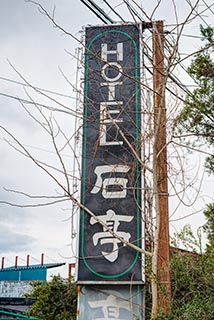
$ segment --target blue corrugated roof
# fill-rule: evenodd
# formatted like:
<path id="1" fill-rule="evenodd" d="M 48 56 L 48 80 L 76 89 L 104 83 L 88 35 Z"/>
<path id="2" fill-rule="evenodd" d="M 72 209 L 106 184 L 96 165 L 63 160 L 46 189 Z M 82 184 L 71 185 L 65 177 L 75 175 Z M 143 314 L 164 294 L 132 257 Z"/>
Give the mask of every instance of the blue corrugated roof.
<path id="1" fill-rule="evenodd" d="M 41 264 L 26 266 L 27 265 L 23 266 L 16 266 L 6 267 L 2 269 L 0 269 L 0 272 L 16 271 L 19 270 L 36 269 L 44 269 L 44 268 L 48 269 L 57 267 L 67 264 L 63 262 L 59 263 L 50 263 L 41 265 Z"/>
<path id="2" fill-rule="evenodd" d="M 66 264 L 63 262 L 59 263 L 55 263 L 41 264 L 26 266 L 13 266 L 0 269 L 0 281 L 31 281 L 38 280 L 45 281 L 46 279 L 47 273 L 47 269 L 53 268 L 61 266 Z"/>

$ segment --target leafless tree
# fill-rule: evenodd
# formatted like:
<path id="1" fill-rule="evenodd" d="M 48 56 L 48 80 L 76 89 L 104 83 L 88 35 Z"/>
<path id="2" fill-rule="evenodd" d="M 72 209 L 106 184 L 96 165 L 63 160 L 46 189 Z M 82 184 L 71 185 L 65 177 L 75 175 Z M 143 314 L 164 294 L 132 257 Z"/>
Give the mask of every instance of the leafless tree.
<path id="1" fill-rule="evenodd" d="M 1 124 L 0 128 L 5 134 L 5 139 L 10 146 L 30 160 L 50 178 L 54 181 L 57 187 L 61 190 L 59 194 L 49 195 L 31 195 L 27 191 L 11 190 L 26 198 L 35 201 L 21 206 L 43 206 L 52 205 L 70 200 L 73 204 L 72 216 L 78 212 L 77 208 L 83 209 L 97 222 L 116 239 L 125 245 L 145 255 L 147 260 L 151 259 L 152 271 L 148 276 L 151 280 L 152 294 L 152 307 L 151 318 L 155 319 L 159 312 L 160 285 L 158 281 L 158 252 L 160 232 L 160 192 L 158 184 L 158 160 L 162 154 L 168 150 L 167 168 L 169 188 L 169 196 L 177 197 L 177 204 L 185 203 L 184 199 L 185 195 L 194 183 L 195 176 L 190 180 L 186 179 L 183 154 L 188 146 L 179 142 L 174 135 L 176 117 L 185 100 L 185 95 L 190 93 L 186 86 L 174 75 L 184 60 L 192 56 L 193 51 L 184 58 L 179 51 L 179 44 L 186 26 L 209 9 L 201 0 L 193 1 L 186 1 L 190 9 L 182 23 L 179 19 L 175 1 L 173 0 L 175 19 L 175 24 L 163 34 L 156 34 L 162 48 L 164 39 L 164 49 L 162 53 L 164 60 L 164 68 L 160 71 L 152 56 L 152 37 L 157 30 L 153 18 L 159 7 L 164 1 L 159 0 L 150 14 L 145 11 L 139 2 L 135 0 L 130 1 L 122 0 L 123 4 L 127 9 L 135 23 L 139 23 L 145 20 L 150 27 L 142 34 L 143 68 L 140 84 L 143 108 L 142 109 L 142 133 L 140 139 L 143 158 L 135 149 L 110 113 L 107 115 L 112 124 L 131 150 L 133 157 L 139 161 L 144 179 L 142 187 L 143 204 L 140 209 L 143 214 L 142 219 L 145 224 L 145 239 L 151 248 L 142 248 L 133 243 L 128 242 L 115 232 L 88 208 L 81 203 L 79 193 L 81 178 L 81 148 L 83 113 L 83 88 L 80 80 L 82 74 L 77 74 L 77 80 L 74 84 L 70 82 L 66 74 L 61 71 L 62 75 L 70 84 L 77 94 L 77 102 L 75 108 L 71 108 L 49 94 L 34 86 L 11 64 L 14 71 L 31 91 L 25 90 L 28 96 L 26 100 L 13 96 L 9 97 L 17 100 L 29 116 L 51 140 L 57 163 L 53 164 L 36 158 L 22 142 L 10 131 Z M 75 39 L 80 47 L 84 50 L 84 39 L 79 40 L 76 36 L 64 29 L 55 19 L 54 14 L 50 14 L 39 2 L 28 0 L 27 2 L 36 6 L 50 21 L 53 25 L 66 35 Z M 62 114 L 75 118 L 75 131 L 72 135 L 65 131 L 57 117 Z M 167 139 L 157 153 L 156 145 L 162 128 L 166 126 Z M 154 111 L 153 97 L 158 97 L 160 105 L 166 105 L 166 119 L 162 122 L 162 116 L 164 111 L 160 108 L 158 112 Z M 161 77 L 161 88 L 157 89 L 153 83 L 153 73 L 158 72 Z M 80 54 L 81 48 L 75 56 L 79 68 L 82 67 L 82 73 L 84 69 L 84 58 Z M 64 155 L 65 149 L 73 158 L 73 169 L 70 170 Z M 37 102 L 38 95 L 43 97 L 46 103 Z M 6 203 L 10 205 L 19 206 L 19 204 L 7 202 L 3 200 L 0 203 Z M 170 312 L 167 305 L 165 312 Z M 72 238 L 76 235 L 73 229 Z M 103 58 L 97 57 L 101 62 Z"/>

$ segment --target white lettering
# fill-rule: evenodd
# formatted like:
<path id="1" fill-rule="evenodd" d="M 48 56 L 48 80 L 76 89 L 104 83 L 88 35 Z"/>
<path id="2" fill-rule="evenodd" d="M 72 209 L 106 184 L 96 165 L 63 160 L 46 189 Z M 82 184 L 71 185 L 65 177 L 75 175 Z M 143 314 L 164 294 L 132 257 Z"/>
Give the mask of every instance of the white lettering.
<path id="1" fill-rule="evenodd" d="M 129 222 L 131 222 L 134 216 L 116 215 L 114 211 L 110 209 L 111 210 L 107 210 L 106 215 L 101 215 L 96 217 L 105 224 L 114 232 L 121 238 L 128 242 L 131 236 L 129 232 L 126 232 L 118 231 L 118 228 L 120 224 L 120 221 Z M 106 260 L 113 262 L 118 259 L 118 243 L 122 242 L 118 239 L 113 237 L 112 234 L 103 227 L 103 231 L 102 232 L 98 232 L 93 235 L 93 242 L 95 246 L 97 245 L 99 240 L 101 245 L 106 244 L 112 244 L 112 250 L 108 252 L 104 251 L 100 251 Z M 92 225 L 99 222 L 91 216 L 90 223 Z"/>
<path id="2" fill-rule="evenodd" d="M 117 105 L 121 105 L 122 103 L 121 101 L 117 103 L 116 91 L 116 87 L 122 85 L 123 83 L 122 81 L 118 81 L 121 77 L 123 72 L 123 68 L 117 61 L 123 61 L 123 43 L 117 43 L 117 46 L 112 48 L 108 50 L 108 43 L 101 43 L 101 55 L 102 59 L 107 62 L 105 63 L 101 70 L 101 75 L 105 81 L 100 83 L 100 87 L 107 87 L 107 96 L 108 102 L 100 102 L 100 138 L 99 142 L 100 146 L 123 145 L 123 141 L 117 141 L 116 139 L 118 135 L 118 131 L 116 128 L 116 133 L 112 139 L 107 138 L 107 130 L 111 128 L 111 125 L 108 129 L 106 124 L 110 124 L 114 125 L 119 122 L 123 122 L 123 119 L 113 118 L 112 117 L 113 114 L 118 114 L 120 111 L 114 108 L 113 110 L 107 107 L 110 106 Z M 108 61 L 108 55 L 116 55 L 116 62 Z M 109 197 L 108 191 L 103 191 L 103 196 Z M 125 193 L 120 193 L 122 196 Z"/>
<path id="3" fill-rule="evenodd" d="M 122 82 L 101 82 L 100 85 L 103 86 L 107 86 L 108 88 L 108 100 L 111 101 L 116 100 L 116 94 L 115 87 L 118 85 L 122 85 Z"/>
<path id="4" fill-rule="evenodd" d="M 98 193 L 101 189 L 102 187 L 102 196 L 105 198 L 125 198 L 127 194 L 127 190 L 126 188 L 128 181 L 128 179 L 120 177 L 112 177 L 115 173 L 127 173 L 130 169 L 130 167 L 122 165 L 106 165 L 102 166 L 98 166 L 96 167 L 94 172 L 97 176 L 97 181 L 96 179 L 95 185 L 91 191 L 92 195 Z M 107 178 L 102 179 L 102 174 L 104 174 L 105 173 L 110 173 L 111 177 Z M 107 190 L 111 185 L 111 190 Z M 114 191 L 114 188 L 116 188 L 119 190 Z"/>
<path id="5" fill-rule="evenodd" d="M 124 103 L 121 101 L 118 102 L 101 102 L 100 105 L 100 145 L 122 145 L 123 143 L 123 141 L 106 141 L 106 134 L 107 130 L 106 128 L 106 124 L 108 124 L 116 122 L 123 122 L 123 119 L 112 119 L 110 115 L 117 114 L 121 111 L 117 109 L 110 110 L 108 107 L 109 106 L 116 106 L 120 105 L 120 106 Z"/>
<path id="6" fill-rule="evenodd" d="M 100 120 L 104 122 L 105 123 L 112 123 L 111 114 L 117 114 L 121 111 L 117 109 L 110 110 L 108 107 L 109 106 L 119 106 L 123 105 L 123 102 L 121 101 L 116 102 L 110 101 L 108 102 L 101 102 L 100 105 Z M 114 119 L 115 122 L 123 122 L 123 119 Z"/>
<path id="7" fill-rule="evenodd" d="M 121 65 L 116 62 L 110 62 L 106 64 L 105 64 L 102 69 L 101 73 L 103 78 L 107 81 L 112 82 L 116 82 L 122 75 L 123 70 Z M 106 69 L 109 68 L 110 72 L 112 69 L 113 73 L 118 72 L 118 74 L 117 75 L 113 77 L 108 77 L 110 76 L 106 75 Z"/>
<path id="8" fill-rule="evenodd" d="M 125 297 L 118 297 L 118 292 L 111 291 L 113 292 L 109 294 L 107 294 L 109 293 L 104 291 L 104 298 L 103 300 L 89 301 L 89 304 L 92 309 L 98 308 L 102 308 L 101 309 L 103 313 L 103 317 L 95 318 L 98 320 L 111 320 L 115 319 L 120 320 L 120 310 L 122 308 L 130 312 L 130 302 L 123 298 Z"/>
<path id="9" fill-rule="evenodd" d="M 107 49 L 108 45 L 106 43 L 102 43 L 104 44 L 101 44 L 101 57 L 104 61 L 108 61 L 108 55 L 111 54 L 116 54 L 117 58 L 117 61 L 122 61 L 123 59 L 123 43 L 117 43 L 117 47 L 116 50 L 109 50 Z"/>

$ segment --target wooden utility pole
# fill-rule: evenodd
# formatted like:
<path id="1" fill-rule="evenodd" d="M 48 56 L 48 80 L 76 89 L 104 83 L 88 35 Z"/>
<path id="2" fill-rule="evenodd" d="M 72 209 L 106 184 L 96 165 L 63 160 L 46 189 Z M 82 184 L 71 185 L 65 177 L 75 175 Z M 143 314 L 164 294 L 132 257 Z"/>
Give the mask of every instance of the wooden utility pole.
<path id="1" fill-rule="evenodd" d="M 156 167 L 155 174 L 156 174 L 157 202 L 158 221 L 159 221 L 157 229 L 158 234 L 157 249 L 158 256 L 157 259 L 157 281 L 158 289 L 157 298 L 158 309 L 165 313 L 170 313 L 171 297 L 171 284 L 170 279 L 169 256 L 170 252 L 169 247 L 169 226 L 168 203 L 168 193 L 167 170 L 167 156 L 166 133 L 166 118 L 165 95 L 165 89 L 166 79 L 164 67 L 164 44 L 163 25 L 163 21 L 158 21 L 153 23 L 153 60 L 154 68 L 153 66 L 154 89 L 154 135 L 155 133 L 154 149 L 155 163 Z"/>

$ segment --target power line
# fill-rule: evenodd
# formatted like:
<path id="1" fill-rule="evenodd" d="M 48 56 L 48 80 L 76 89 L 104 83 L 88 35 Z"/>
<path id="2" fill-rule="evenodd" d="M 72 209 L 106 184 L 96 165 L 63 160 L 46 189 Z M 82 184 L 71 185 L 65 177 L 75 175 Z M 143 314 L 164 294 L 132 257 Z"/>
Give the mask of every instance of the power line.
<path id="1" fill-rule="evenodd" d="M 173 81 L 175 84 L 179 86 L 179 88 L 183 90 L 186 94 L 191 94 L 191 93 L 186 87 L 176 76 L 171 73 L 168 74 L 169 79 Z M 144 54 L 147 58 L 151 64 L 153 64 L 153 60 L 152 58 L 148 53 L 144 52 Z M 172 94 L 178 98 L 182 101 L 185 101 L 180 97 L 178 97 L 175 93 L 174 94 L 172 90 L 167 87 L 165 88 Z M 148 71 L 149 71 L 152 76 L 153 74 L 153 72 L 147 68 L 147 67 L 145 64 L 144 66 L 147 70 Z M 148 45 L 147 48 L 151 51 L 152 51 L 150 47 Z M 185 70 L 183 66 L 183 68 L 187 73 L 186 68 Z M 181 63 L 180 65 L 182 66 Z"/>
<path id="2" fill-rule="evenodd" d="M 75 112 L 70 109 L 64 106 L 65 110 L 57 108 L 52 107 L 44 104 L 32 101 L 22 98 L 11 95 L 1 92 L 0 91 L 0 96 L 2 96 L 16 100 L 20 102 L 21 102 L 32 105 L 37 105 L 37 106 L 46 108 L 47 110 L 60 112 L 72 115 L 76 115 Z"/>
<path id="3" fill-rule="evenodd" d="M 56 153 L 57 152 L 53 151 L 39 147 L 27 144 L 22 143 L 23 146 L 28 148 L 33 149 L 40 151 L 46 152 L 47 153 L 56 155 Z M 60 154 L 61 156 L 71 158 L 73 159 L 74 156 L 73 156 L 66 154 Z M 6 138 L 6 141 L 10 142 L 11 144 L 15 144 L 13 143 L 17 144 L 17 143 L 11 140 L 7 140 Z M 5 139 L 0 137 L 1 142 L 2 141 L 5 141 Z"/>
<path id="4" fill-rule="evenodd" d="M 109 4 L 107 0 L 103 0 L 103 1 L 116 15 L 120 18 L 122 22 L 126 22 L 125 21 L 119 13 Z"/>
<path id="5" fill-rule="evenodd" d="M 92 11 L 103 23 L 108 24 L 110 21 L 110 23 L 114 23 L 114 22 L 100 7 L 91 0 L 79 0 Z"/>
<path id="6" fill-rule="evenodd" d="M 176 76 L 174 76 L 171 74 L 169 74 L 169 78 L 174 82 L 187 94 L 191 94 L 191 93 L 187 88 L 186 90 L 186 86 L 182 84 L 178 78 L 176 80 Z M 123 0 L 132 12 L 134 14 L 140 19 L 140 21 L 144 22 L 142 17 L 135 9 L 127 0 Z M 145 51 L 144 53 L 145 55 L 149 60 L 151 63 L 152 61 L 152 57 L 148 55 Z M 166 86 L 166 88 L 169 92 L 173 94 L 173 92 L 168 88 Z M 179 97 L 179 99 L 183 101 L 183 99 Z M 182 68 L 187 72 L 186 69 L 185 70 L 183 66 Z M 152 74 L 151 70 L 148 71 Z M 177 95 L 174 94 L 176 97 Z"/>
<path id="7" fill-rule="evenodd" d="M 203 37 L 201 36 L 192 35 L 188 34 L 181 34 L 182 37 L 186 37 L 199 39 L 203 39 Z M 170 33 L 173 35 L 177 35 L 177 33 L 173 32 Z"/>
<path id="8" fill-rule="evenodd" d="M 106 14 L 103 9 L 98 6 L 93 0 L 88 0 L 95 9 L 102 14 L 102 16 L 106 18 L 110 23 L 114 23 L 114 21 L 109 17 L 110 16 Z"/>
<path id="9" fill-rule="evenodd" d="M 76 101 L 76 98 L 69 95 L 63 94 L 55 91 L 47 90 L 49 89 L 44 89 L 40 87 L 38 87 L 24 83 L 11 79 L 3 77 L 0 76 L 0 80 L 1 80 L 9 82 L 16 84 L 21 85 L 25 87 L 29 87 L 41 91 L 53 94 L 64 97 L 72 99 L 75 99 Z"/>
<path id="10" fill-rule="evenodd" d="M 181 89 L 182 89 L 186 94 L 191 95 L 191 93 L 186 87 L 176 76 L 171 73 L 170 75 L 169 73 L 169 78 Z M 142 17 L 139 13 L 127 0 L 123 0 L 124 2 L 132 13 L 142 22 L 145 24 L 145 22 Z M 167 90 L 172 94 L 178 98 L 182 101 L 184 101 L 183 98 L 182 98 L 177 95 L 170 89 L 166 87 Z M 189 77 L 189 74 L 184 66 L 184 65 L 179 62 L 178 63 L 180 66 L 188 75 Z M 152 64 L 152 58 L 148 53 L 144 52 L 145 55 Z M 201 18 L 200 14 L 208 10 L 211 6 L 204 10 L 199 13 L 198 16 Z M 151 70 L 144 65 L 144 67 L 151 73 L 149 74 L 153 74 Z M 185 1 L 190 5 L 189 1 L 187 0 Z M 90 5 L 89 8 L 89 9 L 93 11 Z M 106 3 L 108 1 L 102 0 Z M 102 21 L 102 19 L 100 16 L 99 17 Z M 151 25 L 151 23 L 150 23 L 147 25 Z M 191 37 L 195 37 L 197 36 L 193 36 Z M 150 47 L 149 50 L 151 51 Z M 83 0 L 79 0 L 81 1 Z M 92 2 L 91 0 L 90 2 Z M 187 34 L 186 36 L 188 36 Z M 124 22 L 124 19 L 123 20 Z"/>
<path id="11" fill-rule="evenodd" d="M 208 23 L 207 23 L 201 15 L 201 14 L 205 12 L 209 9 L 208 7 L 200 12 L 198 13 L 196 9 L 194 8 L 196 7 L 193 7 L 190 0 L 185 0 L 190 7 L 196 14 L 204 23 L 204 25 L 205 23 L 207 27 L 209 27 Z"/>
<path id="12" fill-rule="evenodd" d="M 124 1 L 130 9 L 141 21 L 145 23 L 140 15 L 133 7 L 133 6 L 130 5 L 127 0 L 124 0 Z M 180 88 L 186 92 L 184 93 L 188 93 L 189 94 L 189 92 L 188 92 L 184 89 L 184 85 L 183 84 L 179 84 L 178 80 L 174 81 L 176 80 L 171 76 L 173 75 L 169 75 L 169 76 L 171 79 L 172 80 L 178 85 L 179 85 Z M 180 97 L 179 97 L 168 88 L 167 89 L 168 91 L 173 94 L 178 98 L 183 101 L 184 100 Z M 150 56 L 145 52 L 144 53 L 151 63 L 152 60 L 152 57 Z M 152 71 L 150 70 L 145 66 L 145 67 L 152 75 Z M 91 10 L 91 8 L 89 5 L 89 9 Z M 83 0 L 79 0 L 81 1 Z"/>
<path id="13" fill-rule="evenodd" d="M 103 23 L 108 24 L 108 22 L 104 19 L 92 8 L 90 6 L 85 0 L 79 0 L 92 11 Z"/>
<path id="14" fill-rule="evenodd" d="M 133 6 L 126 0 L 123 0 L 124 2 L 132 13 L 139 18 L 141 22 L 144 22 L 143 19 Z"/>
<path id="15" fill-rule="evenodd" d="M 213 2 L 213 4 L 209 6 L 205 1 L 206 0 L 202 0 L 203 2 L 206 6 L 208 10 L 210 10 L 211 13 L 214 14 L 214 12 L 211 8 L 214 4 Z"/>

